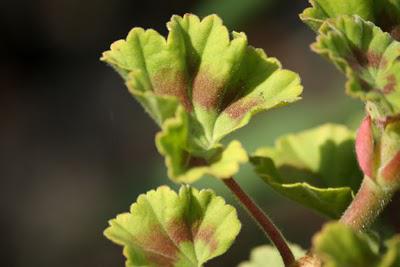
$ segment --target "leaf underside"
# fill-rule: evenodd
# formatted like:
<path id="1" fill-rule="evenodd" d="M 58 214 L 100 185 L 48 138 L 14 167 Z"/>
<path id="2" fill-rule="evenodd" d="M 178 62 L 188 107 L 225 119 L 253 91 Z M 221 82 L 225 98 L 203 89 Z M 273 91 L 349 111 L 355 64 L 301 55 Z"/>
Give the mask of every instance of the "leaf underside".
<path id="1" fill-rule="evenodd" d="M 238 234 L 241 226 L 234 208 L 226 204 L 222 198 L 217 196 L 210 190 L 199 190 L 186 186 L 182 186 L 178 195 L 168 187 L 164 186 L 139 196 L 136 203 L 131 206 L 130 212 L 121 214 L 109 222 L 110 226 L 103 232 L 107 238 L 124 247 L 124 254 L 127 258 L 126 266 L 173 266 L 180 267 L 201 266 L 207 261 L 226 252 Z"/>
<path id="2" fill-rule="evenodd" d="M 226 178 L 234 174 L 238 164 L 245 162 L 248 156 L 228 159 L 229 155 L 222 156 L 223 148 L 219 142 L 223 137 L 248 123 L 253 114 L 298 100 L 302 90 L 298 74 L 282 69 L 277 59 L 267 57 L 263 50 L 248 46 L 245 33 L 234 33 L 230 34 L 218 16 L 210 15 L 201 20 L 196 15 L 187 14 L 183 16 L 173 16 L 167 25 L 169 32 L 168 37 L 164 38 L 154 30 L 133 29 L 125 40 L 120 40 L 111 45 L 111 50 L 104 52 L 102 59 L 111 65 L 124 78 L 129 90 L 162 129 L 158 136 L 157 145 L 161 153 L 165 155 L 170 176 L 173 180 L 183 182 L 192 182 L 205 173 L 225 174 L 221 178 Z M 225 171 L 214 171 L 219 165 L 214 164 L 223 157 Z M 214 170 L 203 171 L 195 170 L 200 165 L 202 169 L 213 166 Z M 227 167 L 228 161 L 232 165 Z"/>
<path id="3" fill-rule="evenodd" d="M 354 191 L 356 191 L 362 179 L 362 174 L 358 167 L 354 150 L 354 133 L 342 125 L 326 124 L 319 127 L 295 134 L 289 134 L 278 139 L 274 147 L 260 148 L 251 159 L 257 173 L 262 179 L 276 191 L 297 202 L 332 218 L 338 218 L 352 200 Z"/>

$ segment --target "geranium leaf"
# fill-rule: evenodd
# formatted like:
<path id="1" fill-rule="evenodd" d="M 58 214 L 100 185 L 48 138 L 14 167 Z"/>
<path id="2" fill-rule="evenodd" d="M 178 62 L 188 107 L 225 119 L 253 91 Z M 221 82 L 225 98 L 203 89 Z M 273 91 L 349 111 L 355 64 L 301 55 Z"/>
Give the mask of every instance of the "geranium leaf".
<path id="1" fill-rule="evenodd" d="M 317 256 L 323 260 L 324 266 L 329 267 L 395 267 L 400 266 L 400 235 L 396 235 L 389 240 L 385 242 L 386 248 L 380 249 L 377 243 L 373 240 L 367 234 L 355 231 L 348 226 L 335 222 L 337 223 L 329 223 L 317 234 L 313 237 L 313 252 L 317 254 Z"/>
<path id="2" fill-rule="evenodd" d="M 362 179 L 362 174 L 358 167 L 354 150 L 354 133 L 342 125 L 326 124 L 319 127 L 295 134 L 289 134 L 278 139 L 274 147 L 262 148 L 257 150 L 251 161 L 260 177 L 275 190 L 289 198 L 328 216 L 334 218 L 339 217 L 351 201 L 353 196 L 353 191 L 357 189 Z"/>
<path id="3" fill-rule="evenodd" d="M 392 238 L 386 242 L 387 250 L 385 254 L 384 254 L 378 267 L 396 267 L 400 266 L 400 235 L 397 235 Z"/>
<path id="4" fill-rule="evenodd" d="M 313 251 L 323 260 L 324 264 L 323 266 L 330 267 L 375 267 L 379 265 L 380 257 L 372 245 L 370 240 L 366 234 L 356 232 L 347 226 L 339 223 L 330 223 L 325 225 L 321 232 L 315 235 L 313 239 Z"/>
<path id="5" fill-rule="evenodd" d="M 279 62 L 273 58 L 268 58 L 262 50 L 248 46 L 246 34 L 233 32 L 231 36 L 217 15 L 208 16 L 201 20 L 196 15 L 188 14 L 182 17 L 174 15 L 168 25 L 169 35 L 166 39 L 154 31 L 135 28 L 130 32 L 126 40 L 121 40 L 114 43 L 109 51 L 104 52 L 102 59 L 115 68 L 125 80 L 130 91 L 138 100 L 162 128 L 163 143 L 173 144 L 168 138 L 175 135 L 165 133 L 171 131 L 171 117 L 176 122 L 181 121 L 179 138 L 186 137 L 178 142 L 180 147 L 173 149 L 182 151 L 181 156 L 169 154 L 172 149 L 164 149 L 159 145 L 159 150 L 168 158 L 180 158 L 174 162 L 175 169 L 169 171 L 173 179 L 178 180 L 176 174 L 181 175 L 183 170 L 190 171 L 190 165 L 183 165 L 183 152 L 208 163 L 211 159 L 222 157 L 223 148 L 219 142 L 229 133 L 247 124 L 254 113 L 298 100 L 302 90 L 299 77 L 296 73 L 282 69 Z M 227 159 L 225 154 L 225 162 L 235 159 Z"/>
<path id="6" fill-rule="evenodd" d="M 312 45 L 313 50 L 332 61 L 339 69 L 345 73 L 348 79 L 346 87 L 348 93 L 365 101 L 372 103 L 380 116 L 384 117 L 397 115 L 400 111 L 400 68 L 400 62 L 398 59 L 400 55 L 400 43 L 396 41 L 387 33 L 383 32 L 380 28 L 369 22 L 363 20 L 357 16 L 343 16 L 333 20 L 328 20 L 321 27 L 317 42 Z"/>
<path id="7" fill-rule="evenodd" d="M 165 156 L 166 164 L 168 168 L 168 174 L 171 179 L 177 182 L 186 183 L 190 183 L 196 180 L 206 174 L 212 175 L 219 178 L 228 178 L 235 174 L 239 169 L 239 165 L 248 161 L 248 157 L 246 152 L 238 141 L 232 141 L 224 150 L 221 145 L 200 154 L 194 152 L 190 153 L 186 150 L 187 144 L 190 140 L 190 135 L 188 131 L 188 114 L 182 108 L 178 108 L 177 116 L 167 120 L 164 124 L 163 131 L 157 134 L 156 139 L 156 144 L 160 153 Z"/>
<path id="8" fill-rule="evenodd" d="M 336 18 L 345 15 L 355 15 L 359 16 L 365 20 L 370 21 L 374 23 L 383 30 L 392 34 L 395 39 L 400 36 L 400 2 L 396 0 L 310 0 L 311 7 L 305 9 L 301 15 L 300 13 L 300 18 L 315 31 L 317 31 L 324 21 L 331 18 Z"/>
<path id="9" fill-rule="evenodd" d="M 210 190 L 199 190 L 186 186 L 182 186 L 178 195 L 168 187 L 164 186 L 139 196 L 136 202 L 131 207 L 130 212 L 121 214 L 109 222 L 110 226 L 103 232 L 107 238 L 120 245 L 124 246 L 124 254 L 127 258 L 126 266 L 171 266 L 194 267 L 201 266 L 207 261 L 226 252 L 238 234 L 241 226 L 234 208 L 226 204 L 222 198 L 217 196 Z"/>
<path id="10" fill-rule="evenodd" d="M 268 245 L 263 245 L 252 249 L 249 261 L 243 262 L 238 265 L 238 267 L 285 267 L 284 262 L 283 264 L 282 258 L 278 251 L 275 247 Z M 291 250 L 293 253 L 296 259 L 300 258 L 305 255 L 306 251 L 305 251 L 298 245 L 293 244 L 289 245 Z"/>

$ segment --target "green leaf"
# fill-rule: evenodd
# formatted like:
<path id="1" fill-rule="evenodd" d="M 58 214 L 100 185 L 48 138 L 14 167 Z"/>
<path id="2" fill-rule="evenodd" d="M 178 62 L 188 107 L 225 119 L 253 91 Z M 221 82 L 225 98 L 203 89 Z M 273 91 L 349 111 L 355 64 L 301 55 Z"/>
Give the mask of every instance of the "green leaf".
<path id="1" fill-rule="evenodd" d="M 400 235 L 395 236 L 386 242 L 386 248 L 382 250 L 384 252 L 379 254 L 379 248 L 375 242 L 365 233 L 356 232 L 346 225 L 335 222 L 326 224 L 320 233 L 316 234 L 313 239 L 313 251 L 323 260 L 324 264 L 323 266 L 330 267 L 396 267 L 400 266 Z"/>
<path id="2" fill-rule="evenodd" d="M 110 226 L 103 232 L 107 238 L 124 247 L 124 254 L 127 258 L 126 266 L 180 266 L 184 267 L 201 266 L 207 261 L 226 252 L 238 234 L 241 226 L 234 208 L 226 204 L 222 198 L 217 196 L 210 190 L 199 190 L 186 186 L 182 186 L 178 195 L 165 185 L 138 197 L 137 201 L 132 205 L 129 213 L 124 213 L 109 221 Z"/>
<path id="3" fill-rule="evenodd" d="M 175 170 L 168 171 L 173 175 L 181 175 L 182 170 L 190 170 L 190 165 L 184 164 L 185 153 L 213 165 L 215 158 L 222 158 L 223 148 L 220 143 L 221 139 L 233 131 L 247 124 L 255 113 L 296 101 L 303 90 L 297 73 L 282 69 L 279 61 L 273 58 L 268 58 L 262 50 L 248 46 L 246 34 L 233 32 L 231 36 L 218 16 L 210 15 L 201 20 L 196 15 L 188 14 L 182 17 L 173 16 L 167 26 L 170 33 L 166 39 L 153 30 L 133 29 L 126 39 L 115 42 L 109 51 L 104 52 L 102 59 L 118 71 L 125 81 L 130 91 L 162 129 L 163 143 L 172 144 L 172 139 L 168 141 L 169 136 L 179 143 L 179 147 L 174 149 L 174 153 L 170 154 L 171 149 L 164 149 L 159 145 L 159 149 L 166 156 L 170 166 L 176 166 Z M 181 130 L 171 130 L 171 124 L 175 124 Z M 240 162 L 235 162 L 229 169 L 232 169 Z M 224 162 L 235 160 L 228 159 L 226 154 Z M 191 181 L 199 178 L 191 175 Z M 171 176 L 176 181 L 178 176 Z"/>
<path id="4" fill-rule="evenodd" d="M 378 267 L 396 267 L 400 266 L 400 235 L 397 235 L 392 238 L 386 242 L 387 250 L 385 254 L 384 254 Z"/>
<path id="5" fill-rule="evenodd" d="M 239 264 L 238 267 L 285 267 L 281 257 L 278 250 L 274 247 L 269 245 L 265 245 L 254 248 L 251 252 L 250 260 Z M 291 249 L 296 259 L 300 258 L 305 255 L 306 251 L 305 251 L 299 246 L 294 244 L 290 246 L 290 250 Z"/>
<path id="6" fill-rule="evenodd" d="M 189 153 L 185 150 L 187 142 L 190 142 L 190 137 L 188 131 L 188 125 L 187 113 L 180 107 L 177 116 L 169 119 L 165 122 L 163 131 L 157 134 L 156 139 L 156 144 L 160 153 L 165 156 L 166 164 L 168 168 L 168 174 L 174 181 L 184 183 L 190 183 L 207 174 L 221 178 L 228 178 L 234 175 L 239 169 L 239 165 L 248 161 L 248 156 L 246 152 L 238 141 L 233 141 L 224 149 L 220 146 L 216 147 L 212 150 L 207 151 L 207 153 L 197 154 L 195 152 Z"/>
<path id="7" fill-rule="evenodd" d="M 379 256 L 370 243 L 369 237 L 365 234 L 356 232 L 347 226 L 339 223 L 330 223 L 325 225 L 321 232 L 314 236 L 313 241 L 313 251 L 323 260 L 324 264 L 323 266 L 330 267 L 372 267 L 377 266 L 380 260 Z"/>
<path id="8" fill-rule="evenodd" d="M 342 125 L 327 124 L 295 134 L 290 134 L 282 137 L 277 140 L 274 147 L 259 148 L 251 159 L 257 173 L 265 182 L 278 192 L 291 199 L 330 217 L 338 218 L 346 208 L 353 198 L 353 191 L 357 189 L 362 179 L 362 174 L 358 167 L 354 150 L 354 133 Z"/>
<path id="9" fill-rule="evenodd" d="M 310 0 L 311 7 L 305 9 L 301 15 L 300 13 L 300 18 L 315 31 L 317 31 L 325 20 L 339 17 L 343 15 L 355 15 L 359 16 L 365 20 L 370 21 L 374 23 L 383 30 L 392 33 L 395 39 L 399 39 L 395 37 L 400 37 L 400 30 L 399 26 L 400 22 L 400 2 L 397 0 Z"/>
<path id="10" fill-rule="evenodd" d="M 312 45 L 312 49 L 328 59 L 336 65 L 339 69 L 345 73 L 348 79 L 346 86 L 347 92 L 351 95 L 359 98 L 372 104 L 378 115 L 383 117 L 394 116 L 400 113 L 400 62 L 398 59 L 400 55 L 400 43 L 391 38 L 389 34 L 384 32 L 378 27 L 371 23 L 363 20 L 357 16 L 343 16 L 333 20 L 328 20 L 321 27 L 317 42 Z"/>

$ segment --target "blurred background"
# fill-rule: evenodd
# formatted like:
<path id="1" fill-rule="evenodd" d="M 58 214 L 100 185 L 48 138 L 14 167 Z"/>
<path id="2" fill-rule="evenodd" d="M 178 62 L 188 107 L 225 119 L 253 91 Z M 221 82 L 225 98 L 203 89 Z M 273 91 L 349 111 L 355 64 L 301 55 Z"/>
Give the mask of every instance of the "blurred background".
<path id="1" fill-rule="evenodd" d="M 126 210 L 138 195 L 162 184 L 174 185 L 167 179 L 162 157 L 158 154 L 154 145 L 154 135 L 159 129 L 129 94 L 119 76 L 109 67 L 99 61 L 100 54 L 114 41 L 125 37 L 133 26 L 152 28 L 166 34 L 165 24 L 172 14 L 194 13 L 202 16 L 213 13 L 220 15 L 231 30 L 247 32 L 250 44 L 265 49 L 268 55 L 278 57 L 285 67 L 300 73 L 305 89 L 302 102 L 258 115 L 247 127 L 236 132 L 231 138 L 240 138 L 250 152 L 262 145 L 271 145 L 280 134 L 302 130 L 328 121 L 343 123 L 355 128 L 362 116 L 362 105 L 344 95 L 344 78 L 334 67 L 309 50 L 309 45 L 314 39 L 314 35 L 298 18 L 298 14 L 309 4 L 304 0 L 148 0 L 144 1 L 128 0 L 34 0 L 30 1 L 2 1 L 0 12 L 0 45 L 2 53 L 0 61 L 0 242 L 1 266 L 11 267 L 123 266 L 124 259 L 121 254 L 121 249 L 104 238 L 101 232 L 106 228 L 108 219 Z M 280 226 L 289 240 L 300 244 L 305 248 L 309 247 L 311 234 L 318 230 L 325 219 L 273 192 L 254 175 L 250 167 L 246 166 L 236 178 Z M 209 262 L 206 266 L 233 266 L 247 258 L 251 247 L 266 243 L 261 231 L 235 203 L 220 182 L 206 177 L 196 184 L 198 188 L 211 187 L 239 209 L 244 226 L 237 241 L 227 254 Z"/>

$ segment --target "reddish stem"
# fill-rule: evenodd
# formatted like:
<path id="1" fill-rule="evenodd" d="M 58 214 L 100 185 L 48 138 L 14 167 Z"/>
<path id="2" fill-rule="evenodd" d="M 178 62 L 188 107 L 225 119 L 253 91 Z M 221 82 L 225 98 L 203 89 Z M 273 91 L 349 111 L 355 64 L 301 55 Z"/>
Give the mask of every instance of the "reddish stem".
<path id="1" fill-rule="evenodd" d="M 383 191 L 372 179 L 367 176 L 365 176 L 361 185 L 361 186 L 354 199 L 343 215 L 340 221 L 356 230 L 364 230 L 368 228 L 376 219 L 388 203 L 393 195 L 394 192 L 390 191 Z"/>
<path id="2" fill-rule="evenodd" d="M 227 179 L 222 179 L 225 184 L 238 199 L 252 217 L 260 226 L 267 236 L 277 248 L 284 262 L 285 266 L 291 266 L 295 261 L 294 256 L 282 234 L 279 230 L 273 223 L 270 219 L 256 204 L 242 189 L 239 185 L 233 178 Z"/>

